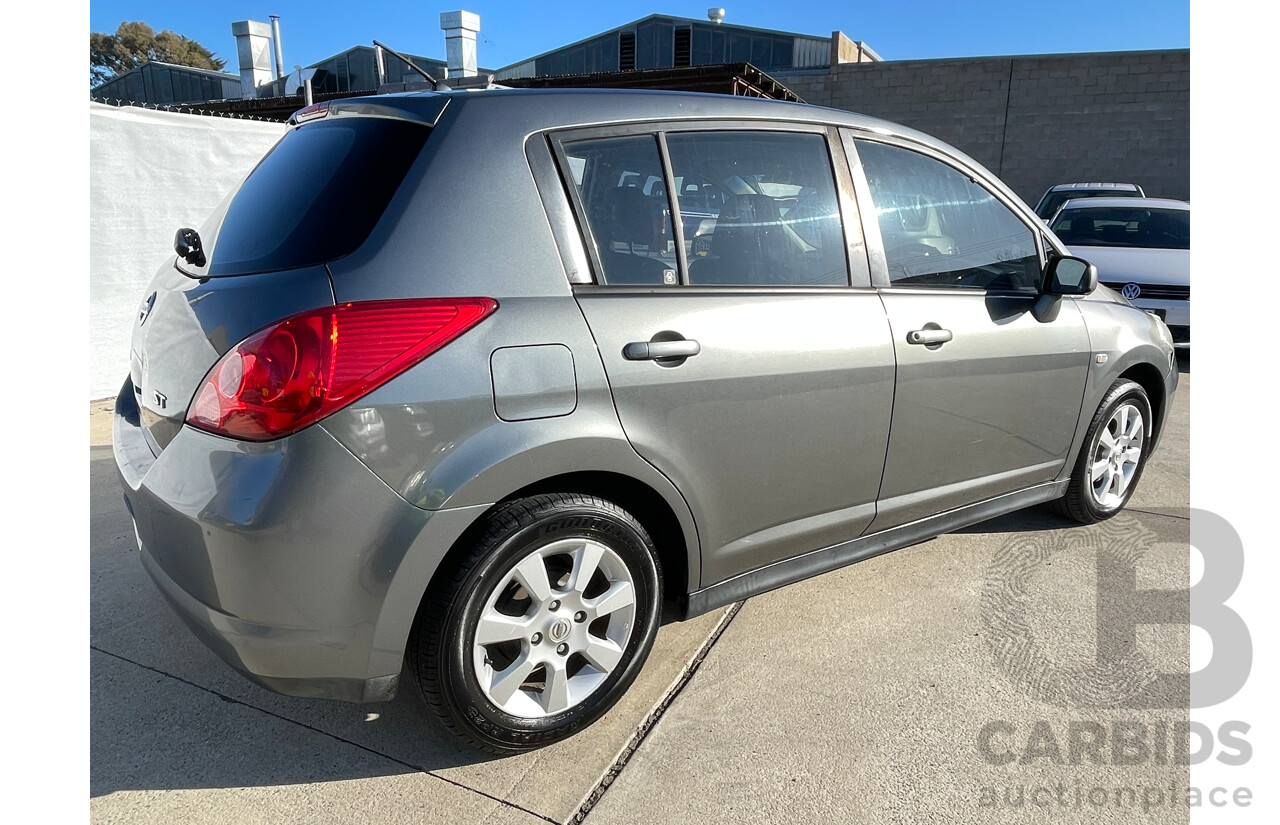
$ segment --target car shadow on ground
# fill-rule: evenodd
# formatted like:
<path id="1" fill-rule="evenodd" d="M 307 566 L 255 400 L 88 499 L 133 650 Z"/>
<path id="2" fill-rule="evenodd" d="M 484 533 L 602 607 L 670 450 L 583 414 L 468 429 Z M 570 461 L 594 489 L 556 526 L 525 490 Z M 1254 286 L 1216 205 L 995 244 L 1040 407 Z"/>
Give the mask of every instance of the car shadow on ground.
<path id="1" fill-rule="evenodd" d="M 91 799 L 127 790 L 157 791 L 199 788 L 233 788 L 307 784 L 484 766 L 497 758 L 445 740 L 409 688 L 390 703 L 364 706 L 312 702 L 267 694 L 248 684 L 231 692 L 204 686 L 186 677 L 135 664 L 94 649 L 91 656 Z"/>
<path id="2" fill-rule="evenodd" d="M 1053 504 L 1049 503 L 1024 509 L 953 531 L 958 534 L 998 534 L 1086 529 L 1086 526 L 1058 513 Z M 1185 520 L 1189 518 L 1189 510 L 1184 507 L 1160 507 L 1137 509 L 1129 507 L 1119 512 Z"/>
<path id="3" fill-rule="evenodd" d="M 1042 504 L 996 517 L 980 523 L 952 531 L 959 534 L 988 533 L 1005 533 L 1058 530 L 1079 527 L 1076 522 L 1058 513 L 1051 504 Z"/>

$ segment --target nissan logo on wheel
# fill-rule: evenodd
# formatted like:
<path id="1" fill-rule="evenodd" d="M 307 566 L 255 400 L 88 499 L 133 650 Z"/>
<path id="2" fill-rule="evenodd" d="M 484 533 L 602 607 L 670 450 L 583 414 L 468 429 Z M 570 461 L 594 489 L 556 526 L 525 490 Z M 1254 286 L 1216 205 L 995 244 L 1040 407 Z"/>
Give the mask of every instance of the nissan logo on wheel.
<path id="1" fill-rule="evenodd" d="M 1127 283 L 1122 287 L 1121 294 L 1127 299 L 1132 300 L 1138 298 L 1141 293 L 1141 289 L 1139 285 L 1135 283 Z"/>

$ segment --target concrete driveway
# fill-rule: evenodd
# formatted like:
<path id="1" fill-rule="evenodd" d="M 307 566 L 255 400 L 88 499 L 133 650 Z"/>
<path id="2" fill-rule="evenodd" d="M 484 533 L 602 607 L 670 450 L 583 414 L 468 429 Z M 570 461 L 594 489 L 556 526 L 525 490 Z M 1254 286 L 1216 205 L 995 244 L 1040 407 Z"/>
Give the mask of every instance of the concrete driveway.
<path id="1" fill-rule="evenodd" d="M 1189 768 L 1170 763 L 1188 716 L 1180 682 L 1157 674 L 1189 671 L 1189 636 L 1186 624 L 1161 624 L 1137 591 L 1168 590 L 1167 609 L 1177 615 L 1189 580 L 1189 370 L 1186 366 L 1164 438 L 1127 512 L 1105 524 L 1080 529 L 1041 508 L 1023 511 L 801 583 L 685 623 L 664 626 L 643 674 L 617 708 L 581 736 L 531 754 L 496 760 L 440 736 L 408 685 L 391 704 L 361 706 L 278 697 L 245 681 L 199 644 L 164 603 L 141 567 L 129 519 L 116 486 L 104 411 L 91 411 L 91 819 L 94 823 L 471 822 L 703 823 L 708 822 L 1186 822 Z"/>

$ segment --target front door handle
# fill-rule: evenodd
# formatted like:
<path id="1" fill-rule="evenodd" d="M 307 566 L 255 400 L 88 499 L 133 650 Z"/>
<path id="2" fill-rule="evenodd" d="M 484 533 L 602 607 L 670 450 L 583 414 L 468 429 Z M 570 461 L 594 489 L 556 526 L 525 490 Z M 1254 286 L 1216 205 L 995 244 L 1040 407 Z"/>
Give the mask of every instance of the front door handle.
<path id="1" fill-rule="evenodd" d="M 953 340 L 953 335 L 950 330 L 934 328 L 927 328 L 925 329 L 909 331 L 907 335 L 907 340 L 909 344 L 928 345 L 939 345 Z"/>
<path id="2" fill-rule="evenodd" d="M 698 341 L 686 339 L 682 340 L 629 342 L 623 349 L 623 355 L 625 359 L 634 361 L 647 360 L 661 361 L 667 359 L 683 359 L 694 356 L 700 353 L 700 345 Z"/>

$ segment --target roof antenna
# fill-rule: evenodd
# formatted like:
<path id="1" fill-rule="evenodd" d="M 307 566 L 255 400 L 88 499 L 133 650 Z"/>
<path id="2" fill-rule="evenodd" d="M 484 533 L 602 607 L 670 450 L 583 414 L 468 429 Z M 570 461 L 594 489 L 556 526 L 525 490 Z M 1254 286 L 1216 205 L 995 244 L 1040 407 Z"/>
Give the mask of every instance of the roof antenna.
<path id="1" fill-rule="evenodd" d="M 448 90 L 449 88 L 415 64 L 412 60 L 381 43 L 377 39 L 373 40 L 374 45 L 396 57 L 404 62 L 412 69 L 423 77 L 433 85 L 433 90 L 436 91 Z"/>

